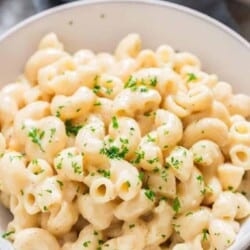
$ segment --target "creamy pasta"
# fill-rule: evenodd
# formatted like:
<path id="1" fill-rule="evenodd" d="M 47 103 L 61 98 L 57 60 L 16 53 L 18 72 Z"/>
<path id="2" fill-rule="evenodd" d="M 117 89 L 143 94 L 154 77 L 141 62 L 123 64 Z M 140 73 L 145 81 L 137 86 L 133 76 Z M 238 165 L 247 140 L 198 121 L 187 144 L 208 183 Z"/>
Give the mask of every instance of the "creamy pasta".
<path id="1" fill-rule="evenodd" d="M 162 45 L 155 51 L 141 48 L 141 37 L 137 34 L 129 34 L 118 45 L 114 53 L 95 53 L 85 48 L 72 55 L 66 52 L 63 45 L 54 33 L 50 33 L 41 40 L 37 50 L 26 63 L 24 72 L 16 82 L 6 85 L 0 92 L 0 199 L 14 216 L 2 237 L 11 241 L 16 250 L 207 250 L 225 250 L 234 242 L 242 220 L 250 215 L 250 204 L 242 184 L 250 168 L 250 97 L 243 94 L 233 94 L 230 84 L 218 80 L 217 76 L 202 71 L 199 58 L 187 52 L 176 52 L 169 45 Z"/>

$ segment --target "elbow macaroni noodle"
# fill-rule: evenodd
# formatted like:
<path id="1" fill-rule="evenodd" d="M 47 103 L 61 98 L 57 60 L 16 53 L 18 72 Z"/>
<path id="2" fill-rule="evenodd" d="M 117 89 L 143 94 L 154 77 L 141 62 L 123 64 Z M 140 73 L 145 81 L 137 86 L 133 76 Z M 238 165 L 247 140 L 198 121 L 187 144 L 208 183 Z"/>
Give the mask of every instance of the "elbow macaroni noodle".
<path id="1" fill-rule="evenodd" d="M 189 250 L 225 250 L 233 243 L 239 230 L 239 221 L 250 215 L 250 204 L 242 185 L 250 168 L 250 97 L 242 94 L 233 94 L 231 86 L 227 82 L 218 81 L 217 76 L 202 71 L 199 58 L 187 52 L 176 52 L 169 45 L 163 45 L 155 50 L 141 50 L 141 37 L 137 34 L 130 34 L 119 43 L 114 54 L 103 53 L 97 54 L 85 48 L 72 55 L 64 51 L 64 47 L 55 34 L 51 32 L 41 40 L 38 49 L 27 62 L 24 73 L 17 81 L 2 88 L 0 92 L 0 200 L 14 215 L 3 237 L 12 241 L 16 250 Z"/>

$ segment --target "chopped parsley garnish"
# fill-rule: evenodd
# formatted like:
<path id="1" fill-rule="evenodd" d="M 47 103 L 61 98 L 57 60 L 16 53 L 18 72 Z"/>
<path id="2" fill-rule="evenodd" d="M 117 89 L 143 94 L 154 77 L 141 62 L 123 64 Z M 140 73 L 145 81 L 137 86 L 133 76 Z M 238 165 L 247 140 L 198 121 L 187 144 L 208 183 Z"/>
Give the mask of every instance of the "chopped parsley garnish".
<path id="1" fill-rule="evenodd" d="M 92 241 L 85 241 L 83 244 L 83 245 L 85 248 L 88 247 L 91 242 Z"/>
<path id="2" fill-rule="evenodd" d="M 118 117 L 113 116 L 112 119 L 112 127 L 115 129 L 119 128 L 119 124 L 117 118 Z"/>
<path id="3" fill-rule="evenodd" d="M 111 175 L 110 170 L 100 169 L 98 169 L 97 172 L 102 175 L 106 178 L 110 178 Z"/>
<path id="4" fill-rule="evenodd" d="M 198 180 L 198 181 L 200 185 L 204 182 L 203 176 L 200 175 L 195 178 Z"/>
<path id="5" fill-rule="evenodd" d="M 155 195 L 154 191 L 150 190 L 151 189 L 146 189 L 144 193 L 147 198 L 152 201 L 154 201 Z"/>
<path id="6" fill-rule="evenodd" d="M 140 86 L 139 89 L 141 93 L 149 92 L 148 91 L 149 89 L 148 88 L 144 86 Z"/>
<path id="7" fill-rule="evenodd" d="M 62 166 L 63 158 L 60 158 L 60 161 L 57 163 L 55 167 L 58 169 L 62 169 Z"/>
<path id="8" fill-rule="evenodd" d="M 159 162 L 159 158 L 157 157 L 154 158 L 146 161 L 150 164 L 154 164 L 153 163 Z"/>
<path id="9" fill-rule="evenodd" d="M 194 160 L 196 163 L 200 163 L 204 160 L 203 159 L 200 155 L 200 157 L 195 157 Z"/>
<path id="10" fill-rule="evenodd" d="M 56 181 L 59 185 L 61 189 L 63 186 L 63 182 L 59 180 L 57 180 Z"/>
<path id="11" fill-rule="evenodd" d="M 157 140 L 150 135 L 150 134 L 145 135 L 147 136 L 147 142 L 155 142 Z"/>
<path id="12" fill-rule="evenodd" d="M 184 215 L 187 216 L 189 216 L 193 214 L 193 212 L 188 212 Z"/>
<path id="13" fill-rule="evenodd" d="M 197 80 L 197 76 L 193 73 L 188 73 L 187 76 L 188 76 L 187 83 L 189 83 L 189 82 Z"/>
<path id="14" fill-rule="evenodd" d="M 45 134 L 45 131 L 44 131 L 34 127 L 30 129 L 28 133 L 28 137 L 30 137 L 32 142 L 37 145 L 38 145 L 41 151 L 44 152 L 45 152 L 41 145 L 41 141 L 43 138 Z"/>
<path id="15" fill-rule="evenodd" d="M 145 175 L 144 172 L 140 172 L 138 176 L 139 180 L 142 182 L 143 182 L 144 176 Z"/>
<path id="16" fill-rule="evenodd" d="M 180 209 L 181 205 L 178 197 L 177 197 L 173 200 L 173 204 L 172 207 L 175 212 L 178 213 Z"/>
<path id="17" fill-rule="evenodd" d="M 180 166 L 183 162 L 178 159 L 177 159 L 172 156 L 170 159 L 170 162 L 172 166 L 176 169 L 179 169 Z"/>
<path id="18" fill-rule="evenodd" d="M 231 191 L 235 190 L 234 189 L 234 187 L 232 186 L 228 186 L 228 190 Z"/>
<path id="19" fill-rule="evenodd" d="M 150 78 L 150 86 L 151 86 L 155 87 L 157 84 L 157 77 L 156 76 L 152 76 L 154 77 Z"/>
<path id="20" fill-rule="evenodd" d="M 161 177 L 166 183 L 168 180 L 167 181 L 168 173 L 166 169 L 162 169 L 161 172 Z"/>
<path id="21" fill-rule="evenodd" d="M 209 239 L 207 237 L 209 233 L 208 229 L 203 229 L 202 232 L 202 241 L 207 240 Z"/>
<path id="22" fill-rule="evenodd" d="M 93 91 L 96 95 L 98 93 L 101 88 L 101 87 L 102 86 L 98 85 L 98 81 L 99 77 L 97 74 L 96 77 L 94 79 L 94 84 Z"/>
<path id="23" fill-rule="evenodd" d="M 113 89 L 111 88 L 106 88 L 106 93 L 107 95 L 111 95 L 113 91 Z"/>
<path id="24" fill-rule="evenodd" d="M 50 134 L 49 143 L 53 142 L 52 141 L 52 137 L 53 138 L 56 132 L 56 128 L 51 128 L 50 130 Z"/>
<path id="25" fill-rule="evenodd" d="M 39 169 L 33 173 L 35 174 L 33 175 L 38 175 L 46 171 L 43 169 Z"/>
<path id="26" fill-rule="evenodd" d="M 136 91 L 137 88 L 136 83 L 137 83 L 136 79 L 132 76 L 131 75 L 126 83 L 125 82 L 124 88 L 129 88 L 133 91 Z"/>
<path id="27" fill-rule="evenodd" d="M 136 156 L 135 160 L 132 161 L 132 163 L 139 164 L 142 159 L 144 159 L 145 155 L 145 152 L 143 151 L 137 151 L 135 152 Z"/>
<path id="28" fill-rule="evenodd" d="M 10 232 L 6 232 L 2 234 L 2 238 L 4 238 L 4 239 L 9 237 L 11 235 L 15 233 L 15 231 L 8 231 Z"/>
<path id="29" fill-rule="evenodd" d="M 33 165 L 38 165 L 38 160 L 37 159 L 33 159 L 32 162 Z"/>
<path id="30" fill-rule="evenodd" d="M 66 132 L 67 136 L 73 135 L 76 136 L 81 128 L 84 126 L 82 125 L 73 125 L 71 121 L 72 120 L 66 120 L 65 122 Z"/>
<path id="31" fill-rule="evenodd" d="M 82 169 L 80 165 L 76 162 L 72 162 L 71 166 L 74 170 L 74 173 L 78 174 L 82 174 Z"/>
<path id="32" fill-rule="evenodd" d="M 121 147 L 122 148 L 116 147 L 118 146 L 110 145 L 111 146 L 104 144 L 104 146 L 100 151 L 100 153 L 106 155 L 108 158 L 113 159 L 124 159 L 126 155 L 128 153 L 128 149 L 123 143 Z"/>
<path id="33" fill-rule="evenodd" d="M 56 117 L 60 118 L 59 117 L 61 116 L 61 112 L 60 114 L 61 110 L 65 107 L 61 105 L 62 106 L 59 106 L 56 112 Z"/>
<path id="34" fill-rule="evenodd" d="M 129 227 L 131 229 L 135 227 L 135 224 L 130 224 Z"/>
<path id="35" fill-rule="evenodd" d="M 94 103 L 94 106 L 101 106 L 101 102 L 99 101 L 98 101 Z"/>

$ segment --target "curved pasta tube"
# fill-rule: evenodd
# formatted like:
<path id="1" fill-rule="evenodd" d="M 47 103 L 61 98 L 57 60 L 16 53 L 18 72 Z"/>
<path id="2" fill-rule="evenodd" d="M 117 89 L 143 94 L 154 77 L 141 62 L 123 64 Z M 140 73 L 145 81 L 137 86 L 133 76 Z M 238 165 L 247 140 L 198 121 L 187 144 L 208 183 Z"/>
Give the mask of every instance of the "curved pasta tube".
<path id="1" fill-rule="evenodd" d="M 191 103 L 186 93 L 179 92 L 175 95 L 168 95 L 165 99 L 163 106 L 165 109 L 173 113 L 177 116 L 182 118 L 190 115 L 191 111 Z"/>
<path id="2" fill-rule="evenodd" d="M 82 181 L 84 176 L 85 172 L 83 161 L 83 156 L 79 153 L 78 153 L 76 148 L 75 147 L 71 147 L 63 150 L 54 159 L 54 163 L 55 169 L 59 176 L 63 177 L 62 178 L 74 181 Z"/>
<path id="3" fill-rule="evenodd" d="M 0 124 L 2 128 L 10 126 L 13 122 L 18 112 L 18 108 L 17 104 L 13 99 L 6 95 L 0 94 L 1 101 L 0 104 Z"/>
<path id="4" fill-rule="evenodd" d="M 204 190 L 205 186 L 204 183 L 203 178 L 199 170 L 194 167 L 192 173 L 190 177 L 186 182 L 182 182 L 178 185 L 177 186 L 177 195 L 179 199 L 180 203 L 180 212 L 184 212 L 188 210 L 191 210 L 196 207 L 200 205 L 204 197 Z"/>
<path id="5" fill-rule="evenodd" d="M 139 86 L 135 91 L 128 88 L 126 88 L 123 90 L 115 97 L 113 105 L 113 113 L 119 116 L 125 116 L 134 117 L 136 114 L 149 112 L 157 109 L 161 101 L 161 97 L 157 91 L 153 89 L 147 89 L 147 88 L 143 86 Z"/>
<path id="6" fill-rule="evenodd" d="M 64 57 L 59 60 L 40 69 L 38 73 L 38 83 L 40 88 L 43 92 L 51 95 L 55 94 L 68 95 L 72 95 L 79 87 L 80 83 L 79 74 L 78 76 L 77 71 L 76 67 L 77 67 L 72 58 L 68 57 Z"/>
<path id="7" fill-rule="evenodd" d="M 1 190 L 7 193 L 8 194 L 19 195 L 21 191 L 22 190 L 29 184 L 31 180 L 30 180 L 28 172 L 26 168 L 26 162 L 23 155 L 19 153 L 12 151 L 14 152 L 5 152 L 0 160 L 0 172 L 1 186 Z"/>
<path id="8" fill-rule="evenodd" d="M 115 57 L 119 60 L 129 57 L 136 57 L 141 49 L 141 39 L 139 35 L 131 33 L 132 34 L 129 34 L 121 40 L 117 47 L 115 51 Z"/>
<path id="9" fill-rule="evenodd" d="M 226 191 L 224 193 L 223 191 L 215 201 L 212 208 L 212 212 L 215 217 L 223 219 L 234 219 L 237 213 L 237 202 L 235 194 L 231 193 L 233 192 Z"/>
<path id="10" fill-rule="evenodd" d="M 160 109 L 156 111 L 155 124 L 156 127 L 157 125 L 156 133 L 157 131 L 157 144 L 164 150 L 168 149 L 174 146 L 181 140 L 183 132 L 183 129 L 182 124 L 179 118 L 173 114 L 167 111 Z"/>
<path id="11" fill-rule="evenodd" d="M 27 168 L 28 174 L 33 183 L 37 183 L 41 181 L 42 181 L 48 177 L 49 177 L 53 176 L 54 172 L 54 170 L 50 164 L 46 161 L 42 159 L 34 159 L 28 164 Z"/>
<path id="12" fill-rule="evenodd" d="M 113 99 L 122 91 L 123 87 L 123 83 L 121 79 L 117 77 L 110 74 L 104 74 L 106 73 L 102 74 L 101 75 L 97 80 L 97 82 L 94 87 L 96 94 L 99 96 L 111 99 Z"/>
<path id="13" fill-rule="evenodd" d="M 241 182 L 244 174 L 244 169 L 234 165 L 227 163 L 219 166 L 217 171 L 218 173 L 218 177 L 222 186 L 224 190 L 231 189 L 233 190 L 237 190 L 240 185 Z"/>
<path id="14" fill-rule="evenodd" d="M 75 144 L 78 151 L 83 153 L 84 155 L 84 162 L 86 163 L 86 167 L 88 170 L 88 166 L 92 165 L 93 166 L 104 166 L 108 165 L 108 159 L 105 154 L 101 154 L 101 150 L 103 149 L 103 141 L 105 134 L 105 127 L 103 121 L 97 116 L 92 115 L 88 118 L 87 123 L 78 133 L 76 137 Z"/>
<path id="15" fill-rule="evenodd" d="M 69 55 L 66 53 L 60 50 L 52 48 L 48 48 L 48 49 L 39 50 L 31 56 L 27 63 L 25 67 L 25 75 L 31 84 L 33 85 L 37 84 L 37 79 L 39 70 L 44 67 L 55 62 L 60 59 Z"/>
<path id="16" fill-rule="evenodd" d="M 78 51 L 73 55 L 73 58 L 74 62 L 78 65 L 84 65 L 89 64 L 93 59 L 94 61 L 95 55 L 93 52 L 93 51 L 85 49 L 82 49 Z"/>
<path id="17" fill-rule="evenodd" d="M 224 159 L 223 155 L 218 145 L 212 141 L 208 140 L 200 140 L 193 144 L 191 148 L 191 153 L 192 151 L 193 155 L 194 162 L 199 168 L 206 176 L 211 176 L 216 174 L 217 168 L 219 165 L 223 163 Z"/>
<path id="18" fill-rule="evenodd" d="M 148 226 L 149 230 L 147 236 L 147 245 L 154 245 L 154 244 L 158 245 L 164 242 L 169 238 L 172 233 L 172 219 L 174 215 L 173 210 L 171 206 L 167 204 L 167 202 L 163 200 L 159 204 L 153 211 L 153 216 L 152 220 L 148 223 Z"/>
<path id="19" fill-rule="evenodd" d="M 183 67 L 188 65 L 189 66 L 196 67 L 194 68 L 200 69 L 200 62 L 198 58 L 192 54 L 187 52 L 178 52 L 180 53 L 176 53 L 174 58 L 173 65 L 174 68 L 178 73 L 181 72 L 181 71 Z"/>
<path id="20" fill-rule="evenodd" d="M 111 144 L 121 149 L 124 148 L 124 150 L 126 149 L 125 159 L 130 159 L 137 147 L 140 141 L 141 137 L 140 129 L 137 123 L 134 119 L 126 117 L 118 117 L 112 116 L 112 121 L 109 126 L 109 134 L 112 140 Z"/>
<path id="21" fill-rule="evenodd" d="M 82 195 L 78 197 L 77 202 L 78 208 L 81 215 L 87 220 L 98 230 L 103 230 L 109 227 L 111 223 L 114 216 L 115 203 L 111 202 L 101 203 L 97 203 L 92 199 L 90 195 L 86 194 L 87 195 Z"/>
<path id="22" fill-rule="evenodd" d="M 138 68 L 145 68 L 156 67 L 158 66 L 157 59 L 156 55 L 155 54 L 152 50 L 146 49 L 140 51 L 136 58 L 136 63 L 137 61 Z"/>
<path id="23" fill-rule="evenodd" d="M 72 227 L 76 222 L 78 218 L 78 213 L 77 208 L 74 203 L 70 203 L 63 201 L 60 205 L 56 205 L 51 209 L 49 215 L 48 213 L 44 213 L 42 214 L 41 223 L 42 228 L 45 229 L 54 235 L 58 236 L 60 235 L 64 235 L 70 231 Z"/>
<path id="24" fill-rule="evenodd" d="M 242 144 L 238 144 L 230 148 L 229 153 L 231 160 L 234 165 L 239 166 L 245 169 L 245 170 L 249 170 L 250 168 L 250 147 L 246 146 Z"/>
<path id="25" fill-rule="evenodd" d="M 16 234 L 16 236 L 13 245 L 15 249 L 22 250 L 35 250 L 33 249 L 40 250 L 49 249 L 60 250 L 60 248 L 59 244 L 54 236 L 47 231 L 43 229 L 37 228 L 29 228 L 23 230 Z"/>
<path id="26" fill-rule="evenodd" d="M 108 179 L 104 177 L 99 177 L 101 178 L 95 178 L 97 179 L 93 180 L 90 186 L 90 195 L 94 202 L 99 203 L 106 203 L 116 198 L 116 195 L 115 188 L 112 182 Z"/>
<path id="27" fill-rule="evenodd" d="M 102 242 L 102 238 L 103 238 L 102 232 L 98 231 L 91 225 L 87 225 L 81 230 L 77 240 L 72 243 L 71 242 L 67 242 L 63 245 L 62 250 L 81 250 L 85 248 L 87 250 L 96 250 L 99 246 L 100 244 L 98 243 Z"/>
<path id="28" fill-rule="evenodd" d="M 127 221 L 132 220 L 133 220 L 144 214 L 148 212 L 153 208 L 154 204 L 154 199 L 152 198 L 153 199 L 148 198 L 147 193 L 148 195 L 148 191 L 144 189 L 145 190 L 142 189 L 134 198 L 128 201 L 124 201 L 117 206 L 114 211 L 114 214 L 118 219 Z"/>
<path id="29" fill-rule="evenodd" d="M 55 33 L 51 32 L 52 33 L 49 33 L 43 37 L 39 44 L 38 49 L 41 50 L 45 49 L 52 48 L 60 50 L 63 50 L 64 48 L 63 44 L 59 41 L 57 35 Z"/>
<path id="30" fill-rule="evenodd" d="M 183 121 L 184 125 L 185 127 L 193 122 L 201 120 L 200 119 L 208 117 L 220 119 L 222 121 L 229 127 L 231 126 L 231 118 L 229 113 L 225 105 L 217 101 L 213 101 L 210 107 L 206 110 L 204 110 L 200 112 L 193 113 L 189 116 L 185 117 Z"/>
<path id="31" fill-rule="evenodd" d="M 23 229 L 33 227 L 37 227 L 39 224 L 39 217 L 38 219 L 37 215 L 30 215 L 25 209 L 20 196 L 11 195 L 10 200 L 10 210 L 13 215 L 13 219 L 8 225 L 8 230 L 17 233 L 23 230 Z M 12 240 L 15 238 L 15 234 L 10 237 L 11 241 Z"/>
<path id="32" fill-rule="evenodd" d="M 24 102 L 24 96 L 25 92 L 29 90 L 29 86 L 27 84 L 19 82 L 15 83 L 12 83 L 5 86 L 1 89 L 1 95 L 6 96 L 14 100 L 17 105 L 18 108 L 22 108 L 23 107 L 25 103 Z M 2 101 L 2 98 L 1 99 Z"/>
<path id="33" fill-rule="evenodd" d="M 93 106 L 93 113 L 98 116 L 102 119 L 104 123 L 106 128 L 108 127 L 111 121 L 113 115 L 112 112 L 110 112 L 113 108 L 113 101 L 109 99 L 105 98 L 96 98 L 96 100 Z"/>
<path id="34" fill-rule="evenodd" d="M 151 170 L 157 171 L 161 169 L 163 164 L 163 155 L 161 149 L 157 144 L 157 135 L 155 132 L 151 132 L 143 137 L 136 152 L 136 157 L 134 161 L 139 167 L 143 169 L 149 171 L 153 171 Z"/>
<path id="35" fill-rule="evenodd" d="M 68 97 L 61 95 L 55 96 L 52 101 L 51 104 L 51 113 L 56 116 L 63 120 L 67 120 L 80 117 L 80 116 L 87 115 L 93 106 L 96 99 L 95 95 L 94 94 L 91 90 L 86 87 L 80 87 L 73 95 Z"/>
<path id="36" fill-rule="evenodd" d="M 25 143 L 26 139 L 26 135 L 24 132 L 25 127 L 26 129 L 26 125 L 33 124 L 34 119 L 35 120 L 39 120 L 49 115 L 49 102 L 38 101 L 33 103 L 29 104 L 20 110 L 17 114 L 14 121 L 14 135 L 19 138 L 18 142 L 23 146 Z"/>
<path id="37" fill-rule="evenodd" d="M 215 99 L 222 103 L 228 103 L 228 102 L 232 96 L 232 86 L 229 84 L 225 82 L 220 81 L 212 88 Z"/>
<path id="38" fill-rule="evenodd" d="M 122 235 L 107 241 L 103 244 L 103 249 L 109 250 L 110 249 L 117 249 L 121 250 L 132 249 L 137 250 L 144 249 L 146 238 L 147 231 L 146 227 L 145 222 L 144 222 L 140 220 L 136 220 L 136 221 L 125 222 L 122 229 L 123 229 Z"/>
<path id="39" fill-rule="evenodd" d="M 181 79 L 178 74 L 177 74 L 171 69 L 172 68 L 167 66 L 163 68 L 153 68 L 141 69 L 132 74 L 132 79 L 136 79 L 134 80 L 138 83 L 136 84 L 141 84 L 146 86 L 149 87 L 154 88 L 159 92 L 162 97 L 163 98 L 169 95 L 170 94 L 176 94 L 178 89 L 182 90 L 181 83 Z"/>
<path id="40" fill-rule="evenodd" d="M 205 110 L 211 107 L 213 99 L 213 95 L 211 90 L 207 87 L 203 85 L 199 85 L 189 90 L 188 95 L 189 97 L 192 110 L 192 112 L 196 112 Z"/>
<path id="41" fill-rule="evenodd" d="M 175 52 L 173 48 L 167 45 L 162 45 L 158 47 L 156 51 L 156 54 L 159 66 L 160 65 L 165 65 L 169 63 L 173 63 L 172 62 L 174 58 Z"/>
<path id="42" fill-rule="evenodd" d="M 115 184 L 115 188 L 118 196 L 124 201 L 128 201 L 134 198 L 140 191 L 142 183 L 141 182 L 138 178 L 139 174 L 138 170 L 134 166 L 123 160 L 111 160 L 110 162 L 111 166 L 110 170 L 111 176 L 111 181 Z"/>
<path id="43" fill-rule="evenodd" d="M 133 58 L 125 58 L 117 62 L 113 65 L 111 69 L 109 69 L 108 73 L 110 74 L 118 77 L 125 82 L 130 78 L 131 74 L 137 70 L 137 64 L 135 59 Z"/>
<path id="44" fill-rule="evenodd" d="M 168 168 L 162 168 L 155 171 L 146 172 L 147 179 L 147 183 L 151 190 L 155 192 L 157 194 L 161 195 L 165 197 L 170 197 L 168 198 L 174 199 L 176 195 L 176 181 L 175 176 L 172 169 Z"/>
<path id="45" fill-rule="evenodd" d="M 235 94 L 237 95 L 233 95 L 228 101 L 227 104 L 227 108 L 228 108 L 231 115 L 238 114 L 243 116 L 244 117 L 248 117 L 250 116 L 250 112 L 249 108 L 250 104 L 250 97 L 246 95 L 242 94 Z"/>
<path id="46" fill-rule="evenodd" d="M 233 227 L 228 221 L 219 219 L 212 219 L 209 226 L 209 231 L 211 239 L 211 242 L 212 246 L 220 250 L 226 250 L 234 241 L 236 237 L 236 233 Z"/>
<path id="47" fill-rule="evenodd" d="M 63 197 L 62 196 L 62 191 L 59 185 L 58 184 L 57 179 L 55 176 L 47 178 L 46 179 L 39 184 L 38 184 L 33 193 L 33 198 L 30 202 L 37 204 L 41 211 L 44 212 L 51 211 L 51 209 L 55 206 L 59 205 L 62 201 Z"/>
<path id="48" fill-rule="evenodd" d="M 30 124 L 25 123 L 25 127 L 23 127 L 23 132 L 26 136 L 25 145 L 25 149 L 26 155 L 29 160 L 36 158 L 42 158 L 46 160 L 50 163 L 52 163 L 55 156 L 65 147 L 66 143 L 66 139 L 67 139 L 65 131 L 65 127 L 62 121 L 58 118 L 51 116 L 42 119 L 36 122 L 34 121 Z"/>
<path id="49" fill-rule="evenodd" d="M 249 201 L 246 197 L 239 193 L 237 193 L 235 194 L 237 201 L 237 210 L 236 217 L 234 218 L 238 219 L 247 218 L 245 217 L 249 216 L 250 212 L 250 205 Z"/>
<path id="50" fill-rule="evenodd" d="M 183 147 L 179 146 L 178 146 L 174 148 L 167 157 L 166 159 L 166 163 L 168 167 L 171 167 L 173 171 L 175 176 L 181 181 L 184 182 L 188 180 L 191 175 L 192 170 L 193 166 L 193 156 L 192 152 Z"/>
<path id="51" fill-rule="evenodd" d="M 250 146 L 250 122 L 246 121 L 237 121 L 239 122 L 234 122 L 230 128 L 229 133 L 230 143 L 231 145 L 240 144 L 244 144 L 248 146 Z"/>
<path id="52" fill-rule="evenodd" d="M 184 146 L 185 147 L 189 148 L 196 142 L 203 139 L 207 139 L 213 141 L 219 145 L 221 147 L 226 145 L 228 141 L 228 131 L 227 127 L 223 122 L 218 119 L 214 118 L 204 118 L 197 121 L 199 122 L 194 122 L 187 126 L 184 132 L 182 142 Z"/>
<path id="53" fill-rule="evenodd" d="M 202 233 L 202 231 L 208 227 L 211 217 L 211 213 L 209 209 L 203 207 L 199 210 L 196 210 L 185 213 L 187 214 L 180 215 L 177 219 L 173 220 L 173 222 L 175 226 L 175 230 L 178 230 L 178 232 L 181 238 L 186 242 L 193 240 L 198 234 Z M 190 230 L 187 230 L 186 225 L 190 225 L 194 225 L 188 229 Z"/>
<path id="54" fill-rule="evenodd" d="M 206 185 L 205 189 L 204 190 L 204 194 L 205 196 L 203 201 L 202 202 L 203 204 L 208 205 L 209 205 L 215 202 L 219 196 L 222 191 L 222 186 L 219 180 L 216 176 L 211 176 L 211 174 L 206 175 L 206 172 L 204 172 L 204 177 Z"/>

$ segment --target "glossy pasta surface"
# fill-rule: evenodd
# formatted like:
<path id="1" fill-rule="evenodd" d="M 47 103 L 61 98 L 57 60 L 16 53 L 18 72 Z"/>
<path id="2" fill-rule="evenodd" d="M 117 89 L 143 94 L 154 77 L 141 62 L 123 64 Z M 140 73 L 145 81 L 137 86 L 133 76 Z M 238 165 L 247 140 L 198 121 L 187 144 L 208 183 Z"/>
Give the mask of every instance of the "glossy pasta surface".
<path id="1" fill-rule="evenodd" d="M 250 215 L 250 205 L 247 195 L 247 178 L 250 168 L 250 97 L 244 94 L 234 94 L 229 84 L 219 80 L 216 75 L 204 72 L 197 57 L 187 52 L 176 52 L 168 45 L 159 46 L 155 51 L 141 48 L 141 37 L 137 34 L 129 34 L 118 44 L 113 54 L 97 53 L 84 48 L 72 55 L 66 52 L 63 45 L 54 33 L 50 33 L 41 40 L 37 50 L 29 59 L 17 81 L 2 88 L 0 92 L 0 201 L 12 212 L 13 218 L 2 237 L 11 241 L 16 250 L 203 250 L 226 250 L 234 242 L 242 220 Z"/>

